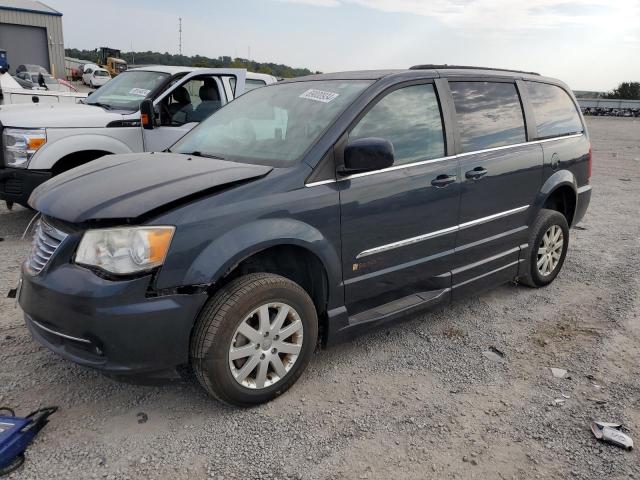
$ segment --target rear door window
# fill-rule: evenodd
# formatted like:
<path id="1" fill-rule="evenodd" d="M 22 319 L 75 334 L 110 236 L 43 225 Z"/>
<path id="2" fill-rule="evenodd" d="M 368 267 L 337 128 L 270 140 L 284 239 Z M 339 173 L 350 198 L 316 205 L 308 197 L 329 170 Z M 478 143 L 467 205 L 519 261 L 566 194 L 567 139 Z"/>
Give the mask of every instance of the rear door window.
<path id="1" fill-rule="evenodd" d="M 349 134 L 349 139 L 356 139 L 374 137 L 389 140 L 393 145 L 395 153 L 395 164 L 405 164 L 421 160 L 443 157 L 445 152 L 442 122 L 438 101 L 432 83 L 401 88 L 390 93 L 369 110 Z"/>
<path id="2" fill-rule="evenodd" d="M 583 131 L 583 127 L 575 105 L 567 93 L 561 88 L 555 85 L 536 82 L 526 82 L 528 94 L 532 105 L 537 127 L 538 138 L 542 139 L 547 138 L 575 133 L 579 133 Z"/>
<path id="3" fill-rule="evenodd" d="M 526 142 L 525 123 L 521 103 L 514 83 L 488 82 L 450 82 L 450 87 L 455 106 L 458 126 L 460 133 L 463 153 Z"/>
<path id="4" fill-rule="evenodd" d="M 262 80 L 252 79 L 246 79 L 245 82 L 245 92 L 261 87 L 266 85 L 266 82 Z M 235 81 L 234 83 L 234 88 L 235 86 Z"/>

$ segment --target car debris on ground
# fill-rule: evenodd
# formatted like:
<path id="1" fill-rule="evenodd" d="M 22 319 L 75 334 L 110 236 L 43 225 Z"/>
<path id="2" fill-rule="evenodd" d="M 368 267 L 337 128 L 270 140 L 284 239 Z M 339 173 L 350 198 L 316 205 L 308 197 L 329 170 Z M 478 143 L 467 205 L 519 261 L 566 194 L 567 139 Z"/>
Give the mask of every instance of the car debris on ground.
<path id="1" fill-rule="evenodd" d="M 550 367 L 550 369 L 552 373 L 555 378 L 565 378 L 567 373 L 567 370 L 558 368 Z"/>
<path id="2" fill-rule="evenodd" d="M 599 440 L 616 445 L 628 450 L 633 449 L 633 441 L 630 436 L 621 431 L 623 424 L 598 421 L 594 420 L 591 424 L 591 429 L 595 437 Z"/>

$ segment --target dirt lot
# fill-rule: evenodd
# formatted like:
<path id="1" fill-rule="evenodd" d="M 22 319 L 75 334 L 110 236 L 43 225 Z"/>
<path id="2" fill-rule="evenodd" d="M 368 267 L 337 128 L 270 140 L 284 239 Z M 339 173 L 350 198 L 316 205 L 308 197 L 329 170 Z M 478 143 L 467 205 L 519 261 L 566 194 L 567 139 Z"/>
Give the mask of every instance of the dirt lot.
<path id="1" fill-rule="evenodd" d="M 539 291 L 509 284 L 449 308 L 430 312 L 370 333 L 350 343 L 319 352 L 297 385 L 273 403 L 249 410 L 230 409 L 208 399 L 198 385 L 187 383 L 158 387 L 123 385 L 57 357 L 32 341 L 12 300 L 0 298 L 0 405 L 9 405 L 24 413 L 44 405 L 60 405 L 60 410 L 29 450 L 26 465 L 10 477 L 18 479 L 292 478 L 317 479 L 362 478 L 640 478 L 640 458 L 637 451 L 628 452 L 596 441 L 589 430 L 590 417 L 623 422 L 636 443 L 640 442 L 640 227 L 640 119 L 589 118 L 594 154 L 594 191 L 590 210 L 579 228 L 572 230 L 571 244 L 563 272 L 552 285 Z M 0 292 L 7 292 L 17 281 L 19 265 L 29 243 L 19 238 L 31 216 L 26 210 L 7 211 L 1 207 L 0 218 Z M 482 352 L 493 346 L 506 354 L 500 362 L 486 358 Z M 570 371 L 565 379 L 555 379 L 547 367 L 560 367 Z M 137 421 L 141 411 L 149 418 L 144 424 Z"/>

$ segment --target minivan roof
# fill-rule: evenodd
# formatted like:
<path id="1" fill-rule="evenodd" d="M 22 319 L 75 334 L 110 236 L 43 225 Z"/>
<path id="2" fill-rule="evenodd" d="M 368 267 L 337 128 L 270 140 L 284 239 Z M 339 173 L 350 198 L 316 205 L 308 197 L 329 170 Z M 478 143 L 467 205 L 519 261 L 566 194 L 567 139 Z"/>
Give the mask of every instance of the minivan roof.
<path id="1" fill-rule="evenodd" d="M 494 77 L 535 80 L 558 84 L 564 84 L 561 81 L 546 77 L 542 77 L 538 73 L 496 68 L 463 66 L 435 65 L 416 65 L 409 69 L 349 71 L 312 75 L 289 79 L 285 81 L 340 80 L 377 80 L 391 76 L 409 80 L 417 78 L 462 77 Z"/>

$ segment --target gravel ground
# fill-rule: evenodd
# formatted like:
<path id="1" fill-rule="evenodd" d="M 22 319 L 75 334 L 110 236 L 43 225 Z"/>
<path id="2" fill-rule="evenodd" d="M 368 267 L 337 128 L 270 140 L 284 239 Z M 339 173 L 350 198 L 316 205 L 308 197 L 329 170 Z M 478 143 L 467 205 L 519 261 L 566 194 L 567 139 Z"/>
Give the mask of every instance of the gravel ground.
<path id="1" fill-rule="evenodd" d="M 594 148 L 594 191 L 590 209 L 580 227 L 572 231 L 571 245 L 563 271 L 552 285 L 539 291 L 508 284 L 445 309 L 436 310 L 372 332 L 349 343 L 318 352 L 300 381 L 287 393 L 270 404 L 247 410 L 230 409 L 209 399 L 197 385 L 188 382 L 159 387 L 121 384 L 61 359 L 32 341 L 12 300 L 0 298 L 0 405 L 10 405 L 22 414 L 47 404 L 61 407 L 28 451 L 25 466 L 9 478 L 21 479 L 290 478 L 319 479 L 360 478 L 598 478 L 640 478 L 639 453 L 596 442 L 589 429 L 590 418 L 623 422 L 629 434 L 640 443 L 640 322 L 640 277 L 636 263 L 640 256 L 640 120 L 596 117 L 588 119 Z M 19 264 L 29 244 L 19 238 L 31 215 L 17 207 L 12 213 L 0 207 L 0 292 L 7 292 L 17 281 Z M 504 352 L 504 359 L 490 359 L 482 354 L 492 346 Z M 548 367 L 566 368 L 570 374 L 561 380 L 553 377 Z M 149 420 L 139 424 L 138 413 L 145 413 Z"/>

